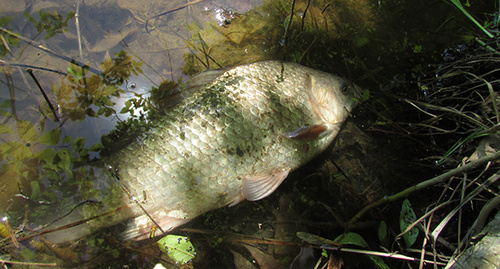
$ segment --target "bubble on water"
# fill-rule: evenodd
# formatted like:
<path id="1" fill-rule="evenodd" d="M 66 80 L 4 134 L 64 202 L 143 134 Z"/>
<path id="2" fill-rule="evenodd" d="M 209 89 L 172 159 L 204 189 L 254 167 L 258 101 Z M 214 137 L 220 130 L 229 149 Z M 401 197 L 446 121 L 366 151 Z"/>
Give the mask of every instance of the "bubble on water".
<path id="1" fill-rule="evenodd" d="M 133 90 L 137 88 L 137 84 L 134 82 L 130 82 L 127 84 L 127 88 L 130 92 L 130 90 Z"/>

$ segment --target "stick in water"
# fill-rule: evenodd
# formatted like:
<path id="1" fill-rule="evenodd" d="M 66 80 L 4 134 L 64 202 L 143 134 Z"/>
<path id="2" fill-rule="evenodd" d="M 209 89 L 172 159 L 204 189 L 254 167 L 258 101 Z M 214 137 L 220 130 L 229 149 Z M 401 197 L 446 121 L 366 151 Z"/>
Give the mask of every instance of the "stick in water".
<path id="1" fill-rule="evenodd" d="M 56 121 L 60 123 L 60 121 L 58 117 L 55 109 L 51 103 L 48 97 L 43 89 L 41 85 L 34 75 L 33 70 L 31 69 L 27 69 L 27 71 L 33 79 L 37 85 L 49 107 L 51 110 L 56 120 Z"/>

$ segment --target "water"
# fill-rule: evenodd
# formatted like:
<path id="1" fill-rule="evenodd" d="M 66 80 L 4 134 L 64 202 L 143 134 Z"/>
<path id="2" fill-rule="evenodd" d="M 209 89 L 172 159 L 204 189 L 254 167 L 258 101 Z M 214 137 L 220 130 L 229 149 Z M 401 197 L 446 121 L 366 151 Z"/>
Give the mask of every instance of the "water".
<path id="1" fill-rule="evenodd" d="M 263 237 L 271 237 L 278 226 L 276 218 L 300 218 L 299 225 L 287 225 L 289 231 L 307 228 L 312 232 L 341 231 L 328 211 L 330 207 L 345 221 L 367 202 L 401 189 L 415 179 L 404 172 L 422 168 L 409 161 L 429 155 L 433 148 L 430 141 L 409 142 L 406 138 L 368 130 L 380 119 L 369 107 L 373 108 L 387 119 L 416 121 L 416 111 L 387 97 L 388 93 L 410 98 L 417 96 L 415 83 L 430 64 L 439 63 L 441 53 L 453 44 L 462 43 L 481 33 L 462 13 L 444 1 L 349 1 L 296 1 L 294 8 L 294 16 L 289 28 L 291 5 L 289 1 L 171 1 L 167 3 L 155 1 L 13 1 L 7 0 L 0 3 L 0 26 L 35 42 L 14 41 L 3 31 L 2 74 L 0 88 L 1 115 L 0 174 L 0 215 L 8 217 L 10 225 L 15 229 L 22 227 L 25 211 L 30 217 L 44 218 L 31 210 L 41 203 L 57 203 L 73 187 L 70 171 L 80 163 L 99 157 L 99 143 L 114 144 L 100 138 L 128 121 L 141 130 L 145 128 L 146 98 L 161 100 L 176 82 L 185 81 L 189 76 L 205 70 L 271 59 L 284 59 L 345 76 L 370 90 L 372 96 L 368 103 L 358 109 L 353 120 L 336 142 L 336 146 L 313 163 L 291 175 L 272 198 L 253 203 L 246 203 L 202 216 L 189 226 L 199 231 L 191 234 L 199 256 L 195 267 L 234 266 L 230 250 L 235 245 L 233 238 L 217 243 L 228 231 Z M 112 267 L 128 266 L 149 268 L 159 261 L 155 242 L 115 242 L 106 234 L 80 242 L 75 247 L 55 249 L 43 242 L 21 242 L 22 249 L 6 247 L 1 250 L 15 260 L 38 262 L 57 262 L 66 266 L 78 266 L 72 259 L 76 257 L 92 266 L 103 262 Z M 493 1 L 472 4 L 469 10 L 478 18 L 488 20 L 495 7 Z M 25 71 L 32 69 L 60 118 L 57 122 L 34 81 Z M 292 197 L 285 204 L 295 209 L 284 213 L 278 199 L 284 195 Z M 249 256 L 263 258 L 248 249 L 235 251 Z M 271 254 L 282 245 L 272 246 L 264 250 Z M 78 21 L 67 14 L 78 11 Z M 285 252 L 294 258 L 297 248 Z M 40 11 L 53 15 L 40 19 Z M 70 65 L 69 59 L 75 59 L 79 65 Z M 224 232 L 215 235 L 205 230 Z M 94 81 L 79 79 L 93 76 Z M 23 11 L 35 20 L 30 21 Z M 131 100 L 135 100 L 137 107 L 132 106 Z"/>

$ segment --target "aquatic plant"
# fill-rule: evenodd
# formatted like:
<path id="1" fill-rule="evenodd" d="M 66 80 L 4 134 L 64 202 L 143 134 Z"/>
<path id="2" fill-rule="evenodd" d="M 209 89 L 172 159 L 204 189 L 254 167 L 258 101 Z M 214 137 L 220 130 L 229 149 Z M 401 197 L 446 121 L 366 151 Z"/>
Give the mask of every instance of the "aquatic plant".
<path id="1" fill-rule="evenodd" d="M 36 29 L 40 34 L 45 31 L 46 33 L 45 39 L 48 39 L 58 33 L 65 33 L 68 29 L 68 21 L 75 16 L 75 11 L 70 11 L 65 18 L 55 10 L 51 13 L 52 12 L 46 12 L 41 9 L 38 12 L 40 20 L 39 22 L 28 13 L 24 11 L 24 16 L 34 25 Z"/>
<path id="2" fill-rule="evenodd" d="M 10 52 L 10 47 L 13 46 L 17 46 L 18 42 L 16 35 L 2 31 L 0 33 L 0 39 L 1 43 L 0 48 L 0 57 L 4 56 L 5 55 L 9 52 Z M 0 28 L 4 28 L 12 21 L 13 17 L 0 17 Z"/>
<path id="3" fill-rule="evenodd" d="M 456 7 L 471 21 L 480 29 L 490 38 L 492 38 L 495 36 L 491 33 L 472 16 L 470 14 L 462 5 L 460 0 L 443 0 L 447 2 L 449 1 L 450 2 Z"/>

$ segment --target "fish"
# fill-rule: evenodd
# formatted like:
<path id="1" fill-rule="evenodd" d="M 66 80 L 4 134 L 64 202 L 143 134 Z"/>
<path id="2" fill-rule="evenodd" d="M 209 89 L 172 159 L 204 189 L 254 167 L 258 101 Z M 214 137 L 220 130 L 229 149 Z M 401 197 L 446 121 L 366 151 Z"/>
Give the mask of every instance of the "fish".
<path id="1" fill-rule="evenodd" d="M 80 184 L 81 199 L 98 202 L 81 206 L 75 212 L 82 221 L 71 227 L 66 224 L 75 222 L 75 216 L 67 216 L 51 224 L 45 238 L 55 243 L 75 240 L 112 225 L 120 224 L 119 237 L 124 240 L 142 240 L 168 232 L 206 212 L 226 206 L 233 206 L 244 200 L 256 201 L 271 195 L 292 171 L 309 162 L 329 146 L 357 104 L 362 91 L 360 87 L 344 78 L 290 62 L 276 61 L 263 61 L 229 68 L 205 71 L 191 78 L 179 88 L 175 103 L 157 112 L 148 132 L 108 157 L 103 157 L 99 165 L 90 168 L 93 180 Z"/>

